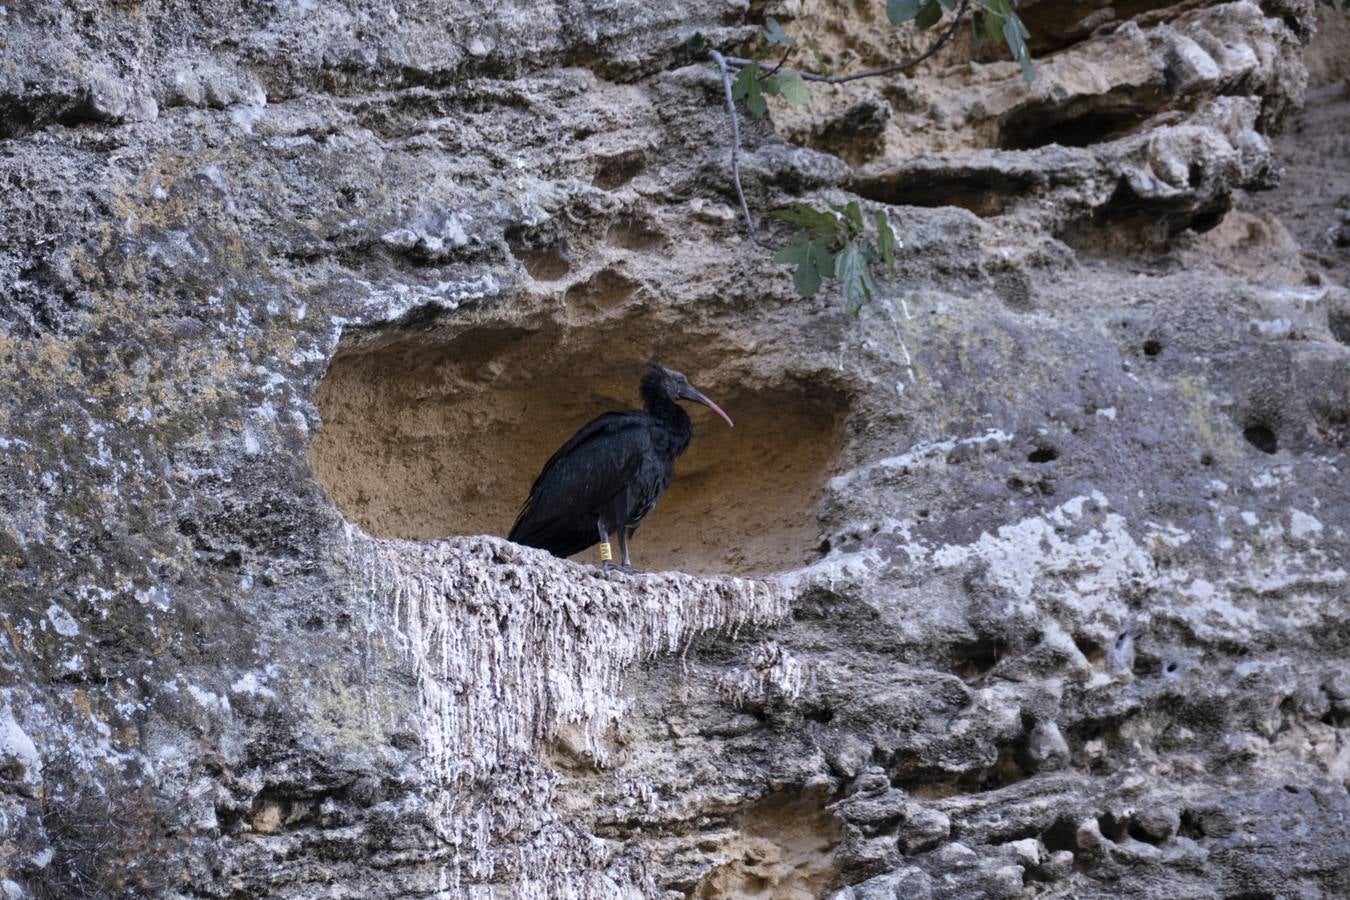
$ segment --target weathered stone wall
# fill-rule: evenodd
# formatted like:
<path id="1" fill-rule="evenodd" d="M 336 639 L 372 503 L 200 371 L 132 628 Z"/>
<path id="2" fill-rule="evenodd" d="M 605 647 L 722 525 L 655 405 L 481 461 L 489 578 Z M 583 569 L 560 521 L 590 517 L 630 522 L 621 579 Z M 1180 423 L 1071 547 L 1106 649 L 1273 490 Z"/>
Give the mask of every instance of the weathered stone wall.
<path id="1" fill-rule="evenodd" d="M 958 41 L 911 77 L 818 90 L 809 111 L 773 106 L 768 123 L 745 123 L 745 185 L 765 231 L 777 205 L 855 199 L 889 214 L 904 242 L 898 275 L 855 322 L 830 293 L 802 302 L 735 214 L 719 78 L 679 49 L 693 32 L 730 44 L 765 12 L 815 33 L 835 70 L 897 58 L 924 39 L 880 29 L 881 3 L 473 3 L 444 0 L 246 3 L 73 0 L 0 6 L 0 683 L 0 890 L 8 897 L 770 896 L 775 897 L 1329 897 L 1350 893 L 1350 588 L 1347 577 L 1350 298 L 1339 211 L 1350 207 L 1343 134 L 1343 22 L 1303 59 L 1315 22 L 1310 3 L 1027 3 L 1039 78 L 1027 89 L 1015 65 Z M 610 575 L 497 540 L 543 457 L 590 414 L 632 400 L 641 363 L 653 353 L 684 370 L 738 420 L 731 432 L 702 417 L 673 489 L 634 542 L 636 563 L 693 574 Z"/>

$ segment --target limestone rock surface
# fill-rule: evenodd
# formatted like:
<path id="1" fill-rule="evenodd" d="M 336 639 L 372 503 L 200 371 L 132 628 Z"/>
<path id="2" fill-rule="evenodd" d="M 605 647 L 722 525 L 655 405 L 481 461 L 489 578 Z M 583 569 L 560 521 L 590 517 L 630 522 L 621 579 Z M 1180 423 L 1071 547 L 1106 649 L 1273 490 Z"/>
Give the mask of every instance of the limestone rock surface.
<path id="1" fill-rule="evenodd" d="M 767 243 L 791 236 L 768 212 L 791 202 L 848 202 L 888 215 L 903 242 L 896 275 L 855 321 L 831 290 L 802 301 L 769 251 L 746 239 L 730 177 L 729 127 L 717 70 L 682 49 L 695 32 L 728 49 L 771 13 L 841 72 L 914 53 L 929 36 L 884 28 L 884 5 L 423 0 L 68 2 L 0 5 L 0 756 L 0 893 L 9 898 L 693 897 L 697 898 L 1330 897 L 1350 895 L 1350 324 L 1345 23 L 1307 1 L 1023 5 L 1039 76 L 1030 88 L 996 49 L 956 41 L 910 75 L 818 89 L 809 109 L 772 103 L 766 121 L 743 121 L 743 180 Z M 652 354 L 679 368 L 737 419 L 734 430 L 695 410 L 695 442 L 633 548 L 642 575 L 607 573 L 502 540 L 538 466 L 589 415 L 633 402 L 640 366 Z"/>

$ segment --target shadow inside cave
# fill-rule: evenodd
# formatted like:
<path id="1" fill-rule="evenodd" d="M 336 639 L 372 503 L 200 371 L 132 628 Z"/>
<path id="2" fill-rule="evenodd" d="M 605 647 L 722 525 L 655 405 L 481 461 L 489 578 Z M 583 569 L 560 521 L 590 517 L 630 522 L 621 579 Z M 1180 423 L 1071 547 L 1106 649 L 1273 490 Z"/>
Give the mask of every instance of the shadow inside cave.
<path id="1" fill-rule="evenodd" d="M 469 534 L 506 534 L 537 473 L 552 453 L 584 423 L 603 412 L 637 405 L 637 381 L 653 349 L 727 410 L 737 423 L 731 430 L 701 405 L 688 406 L 696 431 L 690 448 L 677 462 L 674 482 L 633 539 L 633 560 L 639 570 L 675 569 L 693 574 L 760 574 L 800 566 L 814 559 L 818 539 L 815 507 L 841 450 L 845 401 L 838 392 L 786 377 L 769 385 L 736 383 L 716 367 L 731 350 L 718 335 L 673 329 L 630 318 L 580 329 L 549 320 L 538 327 L 500 324 L 386 329 L 372 336 L 369 329 L 342 341 L 315 396 L 323 420 L 310 450 L 318 477 L 343 515 L 375 536 L 422 540 Z M 577 558 L 594 562 L 594 549 Z"/>

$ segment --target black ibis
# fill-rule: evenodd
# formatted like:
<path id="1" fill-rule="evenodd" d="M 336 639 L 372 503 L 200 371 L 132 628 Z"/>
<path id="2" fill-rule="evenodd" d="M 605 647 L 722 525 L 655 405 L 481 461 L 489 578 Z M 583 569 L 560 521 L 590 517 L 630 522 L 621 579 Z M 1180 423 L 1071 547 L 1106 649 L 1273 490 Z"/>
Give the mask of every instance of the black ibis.
<path id="1" fill-rule="evenodd" d="M 507 538 L 517 543 L 546 550 L 560 557 L 568 557 L 599 543 L 603 568 L 614 568 L 609 536 L 618 535 L 622 570 L 632 571 L 628 541 L 672 480 L 675 460 L 689 446 L 693 423 L 678 401 L 689 400 L 705 405 L 732 426 L 732 421 L 719 406 L 692 386 L 684 374 L 664 367 L 652 361 L 641 379 L 639 391 L 644 409 L 605 413 L 586 424 L 548 460 L 535 482 Z"/>

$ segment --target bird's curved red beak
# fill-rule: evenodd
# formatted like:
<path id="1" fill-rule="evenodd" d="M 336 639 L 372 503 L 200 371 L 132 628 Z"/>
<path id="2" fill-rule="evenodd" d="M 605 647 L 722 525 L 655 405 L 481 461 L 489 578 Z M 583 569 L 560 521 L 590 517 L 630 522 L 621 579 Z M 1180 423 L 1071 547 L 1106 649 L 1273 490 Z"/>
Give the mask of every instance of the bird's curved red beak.
<path id="1" fill-rule="evenodd" d="M 681 398 L 688 399 L 697 402 L 709 408 L 727 422 L 728 426 L 734 427 L 734 423 L 728 415 L 713 401 L 691 386 L 687 386 L 687 392 L 681 390 Z"/>

